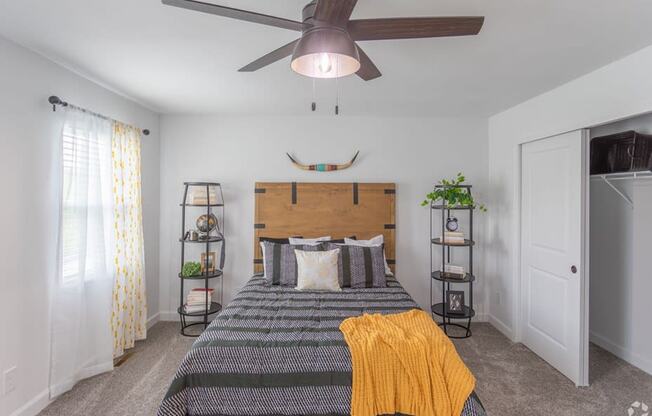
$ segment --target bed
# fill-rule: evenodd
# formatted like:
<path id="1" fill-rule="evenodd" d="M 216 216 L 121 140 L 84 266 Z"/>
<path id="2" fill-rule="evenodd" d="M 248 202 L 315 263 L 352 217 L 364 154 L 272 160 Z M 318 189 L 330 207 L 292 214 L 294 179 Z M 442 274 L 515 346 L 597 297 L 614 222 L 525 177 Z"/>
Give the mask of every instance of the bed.
<path id="1" fill-rule="evenodd" d="M 262 276 L 255 274 L 197 340 L 182 362 L 158 411 L 159 416 L 209 415 L 213 416 L 312 415 L 350 415 L 352 373 L 351 356 L 339 326 L 344 319 L 366 313 L 393 314 L 419 307 L 396 279 L 388 278 L 387 287 L 358 289 L 345 288 L 340 292 L 299 291 L 291 287 L 267 284 Z M 345 188 L 340 184 L 313 184 L 319 191 L 314 194 L 336 201 L 340 221 L 348 217 L 337 195 L 348 190 L 349 202 L 362 208 L 353 216 L 366 215 L 376 219 L 366 219 L 363 228 L 334 231 L 343 234 L 353 232 L 364 238 L 380 230 L 387 232 L 388 258 L 394 258 L 393 192 L 386 192 L 393 184 L 362 184 Z M 316 231 L 301 218 L 301 209 L 296 207 L 302 200 L 309 205 L 306 192 L 301 198 L 300 187 L 295 184 L 256 184 L 256 239 L 260 238 L 266 228 L 268 236 L 291 235 L 320 235 L 322 230 Z M 465 403 L 462 416 L 484 416 L 485 412 L 478 397 L 473 392 Z M 269 215 L 278 216 L 280 211 L 291 211 L 294 206 L 294 213 L 276 222 L 263 218 Z M 288 191 L 289 200 L 280 203 L 270 190 L 276 188 L 280 192 Z M 261 199 L 272 201 L 275 208 L 264 207 Z M 253 265 L 257 268 L 260 255 L 256 252 Z M 381 203 L 365 197 L 366 190 Z M 378 209 L 378 204 L 388 209 Z"/>

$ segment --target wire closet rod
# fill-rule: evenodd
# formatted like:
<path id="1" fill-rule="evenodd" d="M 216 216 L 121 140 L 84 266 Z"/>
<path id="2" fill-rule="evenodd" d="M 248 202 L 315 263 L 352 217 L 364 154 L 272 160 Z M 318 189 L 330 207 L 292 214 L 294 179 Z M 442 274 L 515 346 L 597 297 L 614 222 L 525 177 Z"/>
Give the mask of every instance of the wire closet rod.
<path id="1" fill-rule="evenodd" d="M 615 180 L 638 179 L 652 179 L 652 170 L 649 171 L 631 172 L 616 173 L 606 174 L 597 174 L 591 175 L 591 179 L 600 179 L 606 184 L 624 200 L 630 208 L 634 208 L 634 205 L 632 199 L 614 185 L 611 181 Z"/>
<path id="2" fill-rule="evenodd" d="M 599 179 L 618 180 L 641 179 L 647 179 L 652 178 L 652 170 L 644 170 L 646 171 L 626 172 L 615 173 L 603 174 L 595 174 L 591 175 L 591 179 Z"/>
<path id="3" fill-rule="evenodd" d="M 73 108 L 86 113 L 91 114 L 98 117 L 106 120 L 113 121 L 124 124 L 128 124 L 120 121 L 92 111 L 75 105 L 62 100 L 57 96 L 49 96 L 48 101 L 53 107 L 53 111 L 56 111 L 56 105 L 59 105 L 63 107 L 68 107 Z M 143 135 L 148 136 L 150 133 L 150 129 L 141 129 Z"/>

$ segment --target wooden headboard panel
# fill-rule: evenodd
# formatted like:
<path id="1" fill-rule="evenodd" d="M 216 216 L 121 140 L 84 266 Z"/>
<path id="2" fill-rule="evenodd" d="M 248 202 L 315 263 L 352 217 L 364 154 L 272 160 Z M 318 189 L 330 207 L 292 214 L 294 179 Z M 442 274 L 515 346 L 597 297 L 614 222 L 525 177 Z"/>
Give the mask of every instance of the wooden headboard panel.
<path id="1" fill-rule="evenodd" d="M 336 239 L 355 235 L 358 239 L 368 239 L 380 234 L 384 235 L 386 257 L 390 266 L 394 270 L 395 257 L 395 183 L 273 183 L 261 182 L 255 184 L 254 261 L 254 270 L 257 274 L 263 271 L 261 250 L 259 244 L 259 237 L 286 238 L 292 236 L 301 236 L 311 238 L 328 235 Z"/>

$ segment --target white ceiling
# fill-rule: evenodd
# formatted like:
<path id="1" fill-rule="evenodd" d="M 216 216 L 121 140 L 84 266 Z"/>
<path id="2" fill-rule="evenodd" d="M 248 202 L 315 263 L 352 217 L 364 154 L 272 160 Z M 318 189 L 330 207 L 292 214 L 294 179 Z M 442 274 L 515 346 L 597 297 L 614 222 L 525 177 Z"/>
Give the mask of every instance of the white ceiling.
<path id="1" fill-rule="evenodd" d="M 652 1 L 645 0 L 360 0 L 352 18 L 405 16 L 485 15 L 485 26 L 478 37 L 362 42 L 362 46 L 384 75 L 369 83 L 352 76 L 338 82 L 343 114 L 458 116 L 487 116 L 498 112 L 644 47 L 652 43 Z M 285 114 L 308 114 L 313 82 L 290 71 L 289 57 L 255 73 L 238 73 L 237 69 L 264 54 L 296 38 L 295 32 L 164 6 L 157 0 L 0 0 L 0 34 L 42 54 L 114 89 L 157 111 L 168 113 Z M 298 20 L 301 9 L 308 0 L 212 0 L 217 3 Z M 336 82 L 317 81 L 318 111 L 332 112 Z"/>

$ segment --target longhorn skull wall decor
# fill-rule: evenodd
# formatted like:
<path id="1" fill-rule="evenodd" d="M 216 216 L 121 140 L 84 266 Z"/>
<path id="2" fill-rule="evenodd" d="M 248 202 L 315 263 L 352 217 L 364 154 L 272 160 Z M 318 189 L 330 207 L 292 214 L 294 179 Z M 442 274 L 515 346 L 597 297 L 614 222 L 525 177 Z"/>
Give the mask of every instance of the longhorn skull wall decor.
<path id="1" fill-rule="evenodd" d="M 349 162 L 341 164 L 317 164 L 307 165 L 301 164 L 294 159 L 289 153 L 286 153 L 289 158 L 295 166 L 303 170 L 312 171 L 324 172 L 329 171 L 334 171 L 346 169 L 352 166 L 358 155 L 360 151 L 357 151 L 353 158 Z"/>

